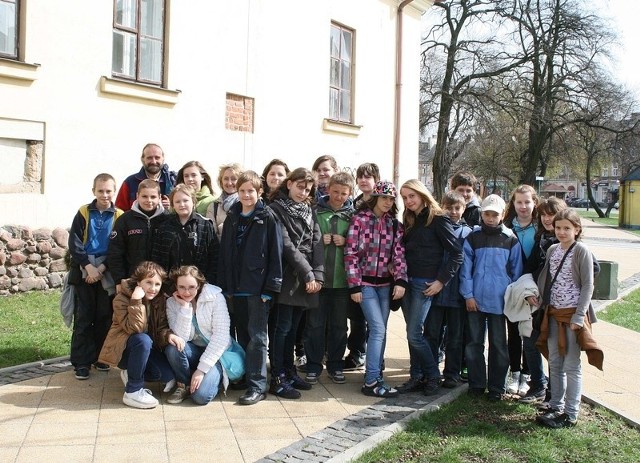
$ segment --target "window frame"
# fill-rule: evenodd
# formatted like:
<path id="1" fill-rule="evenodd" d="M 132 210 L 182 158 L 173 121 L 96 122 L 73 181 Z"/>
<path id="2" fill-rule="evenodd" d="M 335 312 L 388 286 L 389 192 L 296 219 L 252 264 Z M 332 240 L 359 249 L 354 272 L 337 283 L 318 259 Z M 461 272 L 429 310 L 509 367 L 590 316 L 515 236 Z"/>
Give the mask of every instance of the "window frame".
<path id="1" fill-rule="evenodd" d="M 335 21 L 331 21 L 329 59 L 330 57 L 329 78 L 329 113 L 328 120 L 344 124 L 353 125 L 355 120 L 354 100 L 355 64 L 355 53 L 356 33 L 354 29 Z M 345 60 L 343 56 L 342 49 L 343 43 L 342 36 L 345 31 L 351 35 L 349 60 Z M 333 55 L 331 38 L 335 29 L 337 29 L 341 38 L 339 45 L 338 56 Z M 346 120 L 342 115 L 342 110 L 343 94 L 348 91 L 349 114 Z M 349 71 L 349 84 L 345 86 L 343 81 L 344 77 L 342 71 L 343 67 L 343 63 L 348 63 Z M 334 65 L 334 61 L 337 61 L 339 82 L 336 86 L 332 80 L 332 70 Z M 333 111 L 332 96 L 337 90 L 337 103 Z"/>
<path id="2" fill-rule="evenodd" d="M 135 0 L 136 12 L 136 23 L 134 28 L 122 25 L 116 23 L 117 11 L 117 4 L 118 0 L 113 0 L 113 27 L 112 34 L 119 31 L 135 35 L 136 39 L 135 64 L 135 76 L 132 76 L 114 71 L 113 66 L 113 56 L 111 66 L 111 73 L 114 78 L 121 79 L 133 82 L 164 88 L 166 83 L 165 78 L 166 73 L 165 70 L 166 58 L 165 54 L 167 49 L 166 45 L 167 39 L 167 0 L 160 0 L 162 3 L 162 38 L 160 42 L 161 46 L 160 81 L 151 80 L 141 77 L 141 43 L 144 38 L 149 37 L 156 38 L 151 36 L 145 35 L 141 32 L 141 24 L 143 20 L 141 12 L 142 10 L 142 0 Z M 112 36 L 112 55 L 114 50 L 113 35 Z"/>
<path id="3" fill-rule="evenodd" d="M 0 0 L 0 3 L 13 4 L 15 8 L 15 24 L 14 22 L 15 30 L 15 35 L 14 54 L 3 53 L 0 49 L 0 58 L 12 60 L 20 60 L 21 48 L 21 19 L 21 0 Z"/>

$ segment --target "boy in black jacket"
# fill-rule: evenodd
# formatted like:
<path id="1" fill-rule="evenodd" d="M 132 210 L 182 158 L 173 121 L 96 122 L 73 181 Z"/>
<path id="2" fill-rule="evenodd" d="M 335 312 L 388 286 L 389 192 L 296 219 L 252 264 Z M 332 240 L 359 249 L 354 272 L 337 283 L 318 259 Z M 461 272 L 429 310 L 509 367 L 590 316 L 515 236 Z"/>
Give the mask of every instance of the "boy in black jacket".
<path id="1" fill-rule="evenodd" d="M 116 285 L 116 292 L 119 293 L 121 280 L 130 278 L 133 271 L 140 262 L 150 260 L 151 254 L 151 247 L 154 233 L 158 226 L 166 219 L 167 215 L 165 210 L 161 203 L 161 193 L 159 183 L 150 179 L 146 179 L 139 184 L 135 202 L 130 210 L 125 212 L 116 223 L 110 236 L 107 261 Z"/>
<path id="2" fill-rule="evenodd" d="M 221 241 L 219 261 L 218 282 L 224 293 L 231 297 L 234 321 L 237 332 L 238 341 L 246 352 L 246 378 L 248 389 L 239 399 L 240 405 L 252 405 L 265 398 L 267 389 L 267 325 L 270 302 L 280 290 L 282 282 L 282 238 L 280 227 L 272 213 L 260 198 L 262 191 L 262 181 L 259 175 L 252 171 L 247 171 L 241 174 L 237 182 L 239 201 L 230 208 L 224 223 Z"/>

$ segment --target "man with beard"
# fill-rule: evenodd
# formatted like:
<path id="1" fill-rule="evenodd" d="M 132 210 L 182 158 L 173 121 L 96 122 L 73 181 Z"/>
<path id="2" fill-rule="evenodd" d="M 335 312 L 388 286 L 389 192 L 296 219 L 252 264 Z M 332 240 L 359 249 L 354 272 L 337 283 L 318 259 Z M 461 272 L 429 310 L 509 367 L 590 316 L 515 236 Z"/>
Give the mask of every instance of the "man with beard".
<path id="1" fill-rule="evenodd" d="M 175 185 L 176 181 L 176 172 L 170 171 L 168 165 L 164 163 L 164 154 L 162 149 L 159 145 L 152 143 L 148 143 L 142 150 L 141 160 L 143 165 L 142 169 L 137 173 L 129 176 L 123 183 L 119 191 L 115 202 L 117 207 L 124 211 L 130 210 L 135 200 L 140 182 L 146 179 L 151 179 L 157 181 L 160 187 L 162 204 L 165 209 L 170 207 L 168 196 Z"/>

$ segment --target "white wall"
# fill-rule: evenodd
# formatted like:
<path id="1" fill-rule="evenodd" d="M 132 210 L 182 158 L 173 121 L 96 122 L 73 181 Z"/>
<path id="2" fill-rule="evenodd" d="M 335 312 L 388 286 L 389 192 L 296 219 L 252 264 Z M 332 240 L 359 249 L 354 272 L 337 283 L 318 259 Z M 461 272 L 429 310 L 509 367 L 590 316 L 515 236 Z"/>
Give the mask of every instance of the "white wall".
<path id="1" fill-rule="evenodd" d="M 272 157 L 282 157 L 291 167 L 310 166 L 320 154 L 333 154 L 341 165 L 353 167 L 368 161 L 378 162 L 385 178 L 392 178 L 395 71 L 395 36 L 397 0 L 336 0 L 308 3 L 303 7 L 295 0 L 171 1 L 167 88 L 181 90 L 176 106 L 104 94 L 99 89 L 100 76 L 111 76 L 111 43 L 113 7 L 112 0 L 28 0 L 25 62 L 41 64 L 32 83 L 0 77 L 0 118 L 41 122 L 45 125 L 44 194 L 0 194 L 0 225 L 12 223 L 34 226 L 68 226 L 78 206 L 91 200 L 91 179 L 102 171 L 113 174 L 118 182 L 140 169 L 140 148 L 149 141 L 160 144 L 166 152 L 166 160 L 175 171 L 187 160 L 199 159 L 215 178 L 219 164 L 237 160 L 259 172 Z M 323 131 L 322 123 L 328 112 L 329 32 L 332 19 L 356 30 L 355 123 L 363 126 L 357 137 Z M 403 104 L 400 175 L 401 181 L 417 176 L 420 13 L 412 7 L 405 8 Z M 224 124 L 226 92 L 255 97 L 255 134 L 226 131 Z"/>

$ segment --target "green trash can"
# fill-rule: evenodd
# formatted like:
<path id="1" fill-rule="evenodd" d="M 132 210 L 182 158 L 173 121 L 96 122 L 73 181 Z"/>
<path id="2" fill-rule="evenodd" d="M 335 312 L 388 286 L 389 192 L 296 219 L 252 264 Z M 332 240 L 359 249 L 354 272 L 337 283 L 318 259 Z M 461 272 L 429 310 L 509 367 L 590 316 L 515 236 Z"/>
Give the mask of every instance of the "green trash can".
<path id="1" fill-rule="evenodd" d="M 600 267 L 600 274 L 595 278 L 594 287 L 593 299 L 606 300 L 613 300 L 618 298 L 618 263 L 611 261 L 599 261 Z"/>

